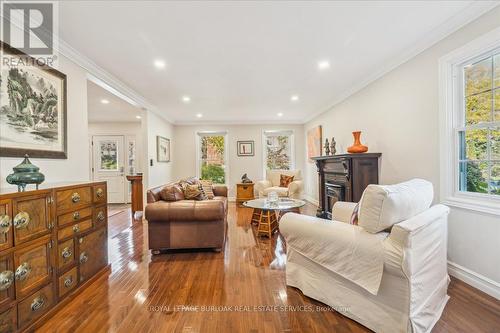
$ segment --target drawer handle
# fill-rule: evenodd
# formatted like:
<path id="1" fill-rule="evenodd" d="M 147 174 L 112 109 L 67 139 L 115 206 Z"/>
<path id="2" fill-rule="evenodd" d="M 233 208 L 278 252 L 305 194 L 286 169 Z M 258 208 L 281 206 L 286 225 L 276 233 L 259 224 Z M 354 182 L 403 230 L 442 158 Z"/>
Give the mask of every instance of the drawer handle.
<path id="1" fill-rule="evenodd" d="M 70 257 L 71 257 L 72 253 L 71 249 L 69 247 L 65 247 L 62 251 L 61 254 L 62 258 L 66 259 Z"/>
<path id="2" fill-rule="evenodd" d="M 37 297 L 36 297 L 31 304 L 31 310 L 34 312 L 42 308 L 45 302 L 45 301 L 42 295 L 41 295 Z"/>
<path id="3" fill-rule="evenodd" d="M 82 252 L 80 255 L 80 263 L 82 264 L 87 262 L 88 260 L 88 254 L 87 256 L 86 252 Z"/>
<path id="4" fill-rule="evenodd" d="M 67 277 L 64 281 L 64 285 L 66 288 L 70 288 L 72 286 L 73 282 L 73 278 L 71 275 Z"/>
<path id="5" fill-rule="evenodd" d="M 19 212 L 14 218 L 14 225 L 16 229 L 26 228 L 30 221 L 30 217 L 28 213 L 26 212 Z"/>
<path id="6" fill-rule="evenodd" d="M 81 198 L 78 192 L 74 192 L 72 195 L 71 199 L 73 203 L 77 203 L 79 202 Z"/>
<path id="7" fill-rule="evenodd" d="M 15 279 L 19 281 L 22 281 L 26 279 L 29 274 L 31 270 L 31 266 L 26 262 L 24 262 L 16 269 L 15 274 Z"/>
<path id="8" fill-rule="evenodd" d="M 77 224 L 73 226 L 73 231 L 74 233 L 78 233 L 80 230 L 79 226 L 77 225 L 79 224 Z"/>
<path id="9" fill-rule="evenodd" d="M 103 197 L 104 193 L 103 189 L 102 188 L 98 188 L 96 191 L 96 195 L 98 199 L 99 198 Z"/>
<path id="10" fill-rule="evenodd" d="M 100 211 L 97 216 L 97 220 L 100 222 L 103 222 L 105 220 L 105 216 L 103 211 Z"/>
<path id="11" fill-rule="evenodd" d="M 10 229 L 11 223 L 11 219 L 9 215 L 2 215 L 0 218 L 0 233 L 7 233 Z"/>
<path id="12" fill-rule="evenodd" d="M 0 291 L 2 291 L 8 289 L 11 285 L 14 280 L 14 273 L 11 271 L 7 270 L 0 273 Z"/>
<path id="13" fill-rule="evenodd" d="M 77 210 L 77 212 L 74 212 L 73 216 L 73 220 L 78 220 L 80 218 L 80 214 Z"/>

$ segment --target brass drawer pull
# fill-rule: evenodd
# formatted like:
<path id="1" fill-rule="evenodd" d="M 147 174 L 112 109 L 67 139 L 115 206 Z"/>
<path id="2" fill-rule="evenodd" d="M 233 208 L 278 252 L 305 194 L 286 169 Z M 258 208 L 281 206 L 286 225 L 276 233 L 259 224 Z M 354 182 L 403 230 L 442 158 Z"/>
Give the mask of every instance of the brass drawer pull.
<path id="1" fill-rule="evenodd" d="M 0 233 L 7 233 L 10 229 L 11 223 L 11 219 L 9 215 L 2 215 L 0 218 Z"/>
<path id="2" fill-rule="evenodd" d="M 80 255 L 80 263 L 82 264 L 87 262 L 88 260 L 88 254 L 87 256 L 86 252 L 82 252 Z"/>
<path id="3" fill-rule="evenodd" d="M 26 212 L 19 212 L 14 218 L 14 225 L 16 229 L 26 228 L 30 221 L 30 217 L 28 213 Z"/>
<path id="4" fill-rule="evenodd" d="M 61 255 L 64 259 L 70 258 L 68 257 L 71 257 L 72 253 L 71 249 L 68 247 L 66 247 L 62 250 Z"/>
<path id="5" fill-rule="evenodd" d="M 72 195 L 71 199 L 73 203 L 77 203 L 79 202 L 81 198 L 78 192 L 74 192 Z"/>
<path id="6" fill-rule="evenodd" d="M 78 220 L 80 218 L 80 214 L 77 210 L 77 212 L 74 212 L 73 216 L 73 220 Z"/>
<path id="7" fill-rule="evenodd" d="M 73 282 L 73 278 L 71 275 L 67 277 L 64 281 L 64 285 L 66 288 L 70 288 L 72 286 Z"/>
<path id="8" fill-rule="evenodd" d="M 34 312 L 42 308 L 45 302 L 45 301 L 42 295 L 41 295 L 37 297 L 36 297 L 31 304 L 31 310 Z"/>
<path id="9" fill-rule="evenodd" d="M 102 188 L 98 188 L 96 191 L 96 195 L 98 199 L 99 198 L 103 197 L 104 193 L 103 189 Z"/>
<path id="10" fill-rule="evenodd" d="M 25 280 L 31 271 L 31 266 L 26 262 L 24 262 L 16 269 L 15 274 L 15 279 L 21 281 Z"/>
<path id="11" fill-rule="evenodd" d="M 99 222 L 103 222 L 105 219 L 105 215 L 103 211 L 99 211 L 98 216 L 97 214 L 97 219 Z"/>
<path id="12" fill-rule="evenodd" d="M 14 280 L 14 273 L 11 271 L 7 270 L 0 273 L 0 291 L 2 291 L 8 289 L 11 285 Z"/>
<path id="13" fill-rule="evenodd" d="M 79 224 L 77 224 L 73 226 L 73 231 L 74 233 L 78 233 L 80 230 L 79 226 L 77 225 Z"/>

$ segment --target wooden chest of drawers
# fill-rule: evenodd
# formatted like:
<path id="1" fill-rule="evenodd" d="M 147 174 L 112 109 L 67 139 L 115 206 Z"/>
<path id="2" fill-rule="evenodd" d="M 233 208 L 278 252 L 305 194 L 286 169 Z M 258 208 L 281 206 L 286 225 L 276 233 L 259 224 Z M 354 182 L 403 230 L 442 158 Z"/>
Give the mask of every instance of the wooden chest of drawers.
<path id="1" fill-rule="evenodd" d="M 255 199 L 254 198 L 254 183 L 240 183 L 236 184 L 236 200 L 237 204 L 240 204 L 246 201 Z"/>
<path id="2" fill-rule="evenodd" d="M 107 254 L 107 208 L 106 183 L 102 182 L 71 184 L 32 191 L 5 193 L 0 193 L 0 332 L 16 332 L 32 330 L 39 326 L 52 312 L 56 311 L 101 274 L 109 270 Z"/>

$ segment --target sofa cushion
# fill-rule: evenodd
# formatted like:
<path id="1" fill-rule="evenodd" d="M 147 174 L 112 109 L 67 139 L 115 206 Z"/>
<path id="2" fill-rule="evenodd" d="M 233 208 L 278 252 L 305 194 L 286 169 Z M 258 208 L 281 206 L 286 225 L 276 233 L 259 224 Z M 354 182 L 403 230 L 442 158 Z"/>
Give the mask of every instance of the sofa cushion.
<path id="1" fill-rule="evenodd" d="M 409 181 L 393 185 L 369 185 L 365 190 L 362 196 L 359 206 L 359 220 L 358 225 L 362 227 L 367 231 L 372 233 L 376 233 L 386 229 L 397 223 L 404 221 L 424 211 L 430 207 L 433 199 L 433 184 L 423 179 L 414 179 Z"/>
<path id="2" fill-rule="evenodd" d="M 185 183 L 183 186 L 184 196 L 186 200 L 206 200 L 207 198 L 204 192 L 201 184 L 196 184 L 190 185 L 189 183 Z"/>
<path id="3" fill-rule="evenodd" d="M 263 190 L 264 195 L 266 195 L 266 196 L 271 192 L 277 192 L 278 196 L 281 197 L 287 197 L 288 195 L 288 188 L 276 186 L 272 186 L 274 187 L 270 187 Z"/>
<path id="4" fill-rule="evenodd" d="M 294 181 L 294 176 L 289 176 L 281 174 L 280 175 L 280 185 L 278 186 L 288 188 L 289 184 Z"/>
<path id="5" fill-rule="evenodd" d="M 290 176 L 294 176 L 294 180 L 301 180 L 301 174 L 300 170 L 267 170 L 266 173 L 266 179 L 270 181 L 271 181 L 272 185 L 275 186 L 280 186 L 280 176 L 283 175 Z"/>
<path id="6" fill-rule="evenodd" d="M 166 201 L 175 201 L 184 200 L 184 195 L 183 190 L 179 184 L 170 184 L 162 188 L 159 194 L 161 200 Z"/>
<path id="7" fill-rule="evenodd" d="M 196 223 L 198 221 L 218 221 L 226 219 L 226 210 L 224 201 L 220 200 L 205 200 L 201 201 L 191 200 L 180 200 L 182 201 L 170 202 L 160 201 L 153 203 L 147 205 L 145 211 L 145 218 L 150 222 L 160 222 L 183 221 Z"/>
<path id="8" fill-rule="evenodd" d="M 215 195 L 213 191 L 213 182 L 210 180 L 200 180 L 203 190 L 208 199 L 213 199 Z"/>

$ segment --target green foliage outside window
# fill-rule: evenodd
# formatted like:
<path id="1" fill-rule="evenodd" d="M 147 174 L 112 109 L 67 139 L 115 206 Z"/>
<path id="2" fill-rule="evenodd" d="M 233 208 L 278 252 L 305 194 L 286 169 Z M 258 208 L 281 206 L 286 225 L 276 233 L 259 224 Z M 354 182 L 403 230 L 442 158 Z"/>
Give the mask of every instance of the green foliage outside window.
<path id="1" fill-rule="evenodd" d="M 206 180 L 210 180 L 216 184 L 225 184 L 224 154 L 225 150 L 225 138 L 221 135 L 215 135 L 213 136 L 205 136 L 201 137 L 201 157 L 202 161 L 201 166 L 201 179 Z"/>

